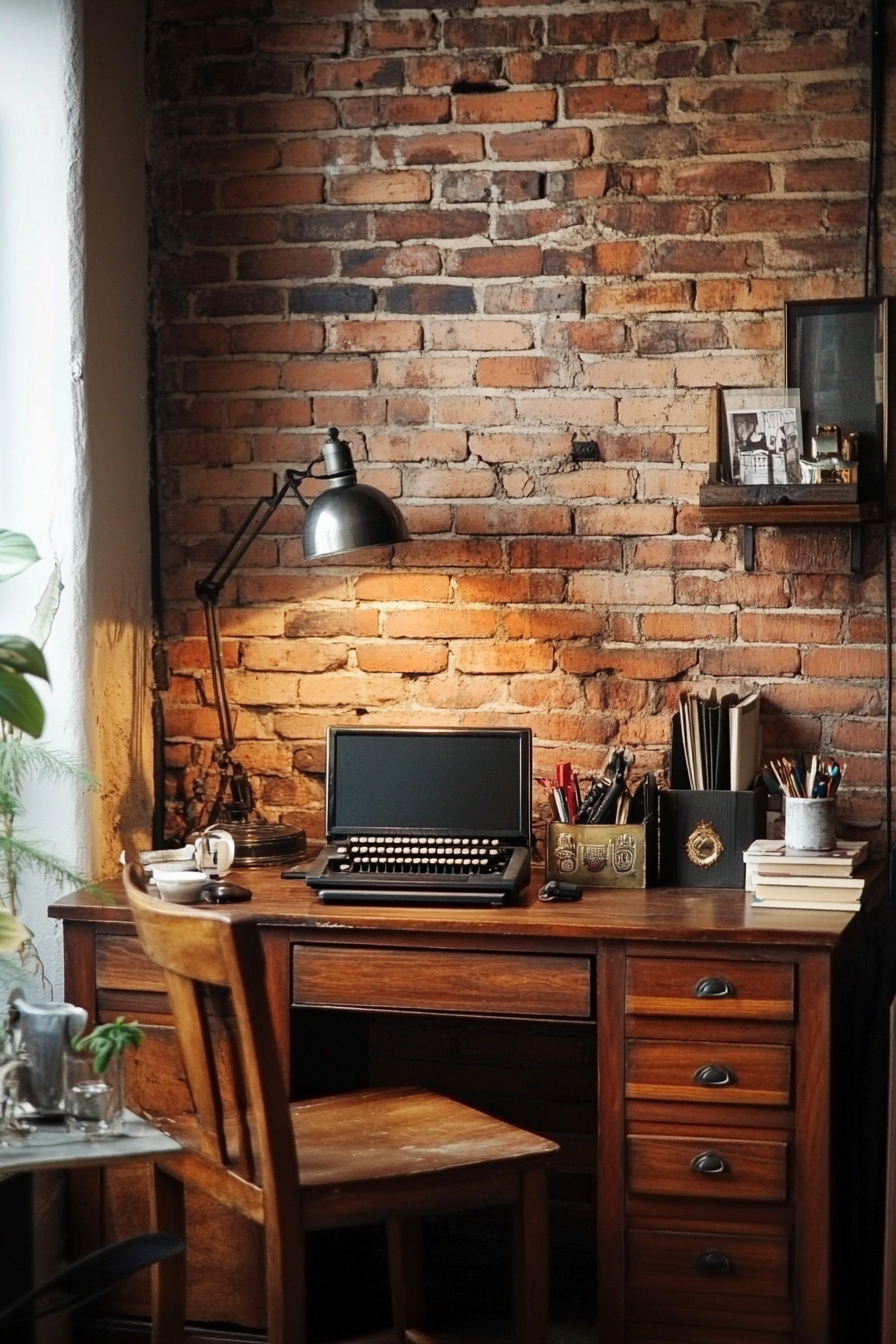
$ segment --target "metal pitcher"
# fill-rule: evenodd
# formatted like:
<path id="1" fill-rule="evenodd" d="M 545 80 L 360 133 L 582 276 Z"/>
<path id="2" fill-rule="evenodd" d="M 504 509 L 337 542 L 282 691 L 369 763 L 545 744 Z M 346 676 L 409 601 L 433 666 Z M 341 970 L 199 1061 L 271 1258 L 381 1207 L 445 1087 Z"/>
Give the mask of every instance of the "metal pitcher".
<path id="1" fill-rule="evenodd" d="M 25 999 L 21 989 L 16 987 L 10 995 L 9 1022 L 17 1038 L 16 1045 L 25 1047 L 30 1065 L 30 1100 L 36 1111 L 42 1114 L 59 1114 L 63 1109 L 64 1088 L 63 1077 L 63 1059 L 71 1041 L 83 1031 L 88 1017 L 86 1010 L 67 1003 L 32 1004 Z"/>

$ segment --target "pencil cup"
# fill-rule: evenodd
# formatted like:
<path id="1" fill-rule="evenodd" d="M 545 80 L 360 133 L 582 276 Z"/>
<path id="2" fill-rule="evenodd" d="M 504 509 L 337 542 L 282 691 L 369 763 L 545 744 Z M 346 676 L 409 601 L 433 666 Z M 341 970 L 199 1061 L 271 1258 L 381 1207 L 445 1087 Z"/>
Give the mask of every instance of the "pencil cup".
<path id="1" fill-rule="evenodd" d="M 821 851 L 833 849 L 836 843 L 836 797 L 822 798 L 806 798 L 789 796 L 784 798 L 785 816 L 785 844 L 788 849 Z"/>

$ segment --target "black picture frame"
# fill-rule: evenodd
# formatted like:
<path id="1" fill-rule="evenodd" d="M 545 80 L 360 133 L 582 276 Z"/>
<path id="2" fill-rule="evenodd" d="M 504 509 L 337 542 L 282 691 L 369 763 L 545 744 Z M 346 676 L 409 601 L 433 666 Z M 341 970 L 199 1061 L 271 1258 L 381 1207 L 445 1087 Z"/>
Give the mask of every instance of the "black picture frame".
<path id="1" fill-rule="evenodd" d="M 799 388 L 804 444 L 810 443 L 818 425 L 837 424 L 843 432 L 853 430 L 859 434 L 858 499 L 879 500 L 885 487 L 889 432 L 889 391 L 892 374 L 893 345 L 891 337 L 892 303 L 888 297 L 790 301 L 785 304 L 785 380 L 788 386 Z"/>

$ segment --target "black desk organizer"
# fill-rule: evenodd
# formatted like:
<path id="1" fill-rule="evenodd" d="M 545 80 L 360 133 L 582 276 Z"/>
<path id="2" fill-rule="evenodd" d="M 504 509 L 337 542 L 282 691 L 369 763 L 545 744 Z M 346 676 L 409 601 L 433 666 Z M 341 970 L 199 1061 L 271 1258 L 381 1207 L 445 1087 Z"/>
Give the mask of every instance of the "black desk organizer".
<path id="1" fill-rule="evenodd" d="M 670 789 L 659 793 L 660 849 L 660 880 L 663 885 L 701 887 L 744 888 L 743 853 L 754 840 L 766 836 L 767 789 L 760 783 L 751 791 Z"/>

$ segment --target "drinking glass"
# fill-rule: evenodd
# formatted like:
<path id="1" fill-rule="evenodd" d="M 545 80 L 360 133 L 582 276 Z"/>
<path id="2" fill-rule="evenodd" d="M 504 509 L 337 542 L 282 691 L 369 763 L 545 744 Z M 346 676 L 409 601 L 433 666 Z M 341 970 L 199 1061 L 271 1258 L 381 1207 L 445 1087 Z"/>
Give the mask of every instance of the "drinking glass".
<path id="1" fill-rule="evenodd" d="M 93 1139 L 105 1138 L 124 1133 L 123 1074 L 121 1055 L 112 1056 L 105 1071 L 99 1075 L 95 1072 L 93 1055 L 68 1051 L 64 1058 L 64 1105 L 67 1128 Z"/>

